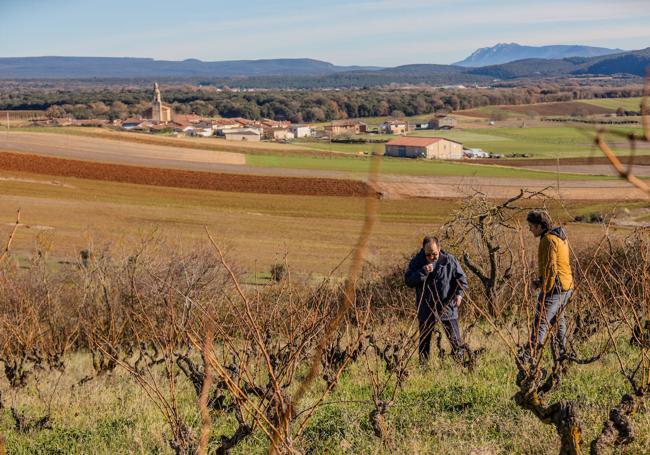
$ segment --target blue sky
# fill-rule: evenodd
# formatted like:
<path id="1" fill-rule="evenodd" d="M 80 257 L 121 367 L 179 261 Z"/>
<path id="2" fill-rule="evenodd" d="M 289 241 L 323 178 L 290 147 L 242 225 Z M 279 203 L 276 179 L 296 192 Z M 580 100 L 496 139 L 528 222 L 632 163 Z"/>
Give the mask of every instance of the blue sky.
<path id="1" fill-rule="evenodd" d="M 630 49 L 650 47 L 650 0 L 447 0 L 303 1 L 287 0 L 209 1 L 205 0 L 140 2 L 131 0 L 0 0 L 0 57 L 56 55 L 77 56 L 126 56 L 173 60 L 196 58 L 207 61 L 270 58 L 315 58 L 341 65 L 352 64 L 390 66 L 412 63 L 450 63 L 462 59 L 478 48 L 506 42 L 534 45 L 557 44 L 579 44 Z"/>

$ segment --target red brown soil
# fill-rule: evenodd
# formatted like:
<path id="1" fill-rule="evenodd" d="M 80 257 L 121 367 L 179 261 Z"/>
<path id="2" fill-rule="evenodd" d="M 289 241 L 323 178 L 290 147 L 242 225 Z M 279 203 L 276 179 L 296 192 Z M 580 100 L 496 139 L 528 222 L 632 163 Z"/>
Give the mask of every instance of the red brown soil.
<path id="1" fill-rule="evenodd" d="M 126 183 L 232 192 L 277 194 L 331 196 L 366 197 L 371 191 L 366 183 L 361 181 L 326 178 L 311 178 L 264 176 L 217 173 L 183 170 L 153 168 L 72 160 L 9 152 L 0 152 L 0 169 L 4 170 L 67 177 L 110 181 Z"/>

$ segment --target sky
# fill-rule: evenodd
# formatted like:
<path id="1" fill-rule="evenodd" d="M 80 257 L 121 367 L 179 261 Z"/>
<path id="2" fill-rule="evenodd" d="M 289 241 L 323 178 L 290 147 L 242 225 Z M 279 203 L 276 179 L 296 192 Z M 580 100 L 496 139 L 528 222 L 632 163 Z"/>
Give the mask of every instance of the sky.
<path id="1" fill-rule="evenodd" d="M 195 58 L 207 61 L 283 58 L 313 58 L 341 65 L 363 65 L 392 66 L 415 63 L 435 63 L 446 64 L 461 60 L 477 49 L 503 42 L 514 42 L 527 45 L 578 44 L 631 50 L 650 47 L 650 0 L 377 0 L 373 1 L 337 0 L 320 1 L 270 0 L 224 1 L 210 0 L 140 2 L 131 0 L 0 0 L 0 57 L 39 56 L 51 55 L 78 56 L 148 57 L 160 60 L 180 60 Z"/>

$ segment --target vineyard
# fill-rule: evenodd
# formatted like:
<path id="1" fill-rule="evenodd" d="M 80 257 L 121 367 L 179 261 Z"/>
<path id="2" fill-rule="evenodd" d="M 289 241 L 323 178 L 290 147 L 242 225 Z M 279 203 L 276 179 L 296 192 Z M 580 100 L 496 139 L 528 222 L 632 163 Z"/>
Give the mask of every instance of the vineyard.
<path id="1" fill-rule="evenodd" d="M 273 285 L 244 286 L 238 261 L 206 229 L 204 248 L 178 249 L 152 237 L 125 251 L 95 245 L 52 267 L 47 238 L 42 236 L 28 264 L 11 256 L 12 231 L 0 262 L 0 358 L 5 376 L 0 383 L 0 430 L 8 453 L 246 453 L 586 453 L 645 453 L 650 443 L 650 423 L 646 408 L 650 385 L 650 246 L 646 230 L 614 234 L 604 225 L 602 238 L 584 243 L 571 252 L 577 288 L 567 308 L 568 350 L 560 353 L 549 336 L 541 351 L 528 346 L 536 298 L 529 288 L 536 245 L 521 225 L 527 208 L 549 204 L 545 194 L 523 192 L 506 201 L 493 202 L 478 193 L 454 212 L 441 230 L 444 246 L 462 260 L 470 279 L 470 290 L 462 305 L 461 323 L 467 345 L 463 357 L 452 356 L 440 330 L 433 335 L 436 354 L 427 367 L 417 363 L 417 325 L 412 291 L 403 285 L 403 263 L 378 266 L 364 261 L 364 251 L 372 224 L 374 198 L 369 199 L 368 217 L 352 257 L 348 277 L 342 281 L 333 274 L 316 284 L 295 279 L 288 264 L 276 265 Z"/>

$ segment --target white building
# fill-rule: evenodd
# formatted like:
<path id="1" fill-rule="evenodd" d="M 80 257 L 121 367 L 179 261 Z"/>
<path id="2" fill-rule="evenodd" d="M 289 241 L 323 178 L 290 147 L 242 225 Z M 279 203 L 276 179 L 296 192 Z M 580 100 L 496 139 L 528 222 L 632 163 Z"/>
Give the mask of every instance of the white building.
<path id="1" fill-rule="evenodd" d="M 311 126 L 307 125 L 292 125 L 290 128 L 296 138 L 298 138 L 311 137 L 313 134 L 313 130 Z"/>
<path id="2" fill-rule="evenodd" d="M 400 137 L 390 141 L 385 144 L 385 155 L 389 156 L 414 158 L 437 159 L 445 159 L 454 160 L 463 158 L 463 148 L 462 144 L 457 142 L 438 137 L 414 137 Z"/>
<path id="3" fill-rule="evenodd" d="M 223 133 L 226 140 L 231 141 L 251 141 L 260 142 L 262 134 L 260 130 L 255 128 L 235 128 L 237 129 L 224 130 Z"/>
<path id="4" fill-rule="evenodd" d="M 197 126 L 192 129 L 189 133 L 190 135 L 195 136 L 206 137 L 210 137 L 214 135 L 214 131 L 211 126 L 207 127 L 206 126 L 202 127 Z"/>

